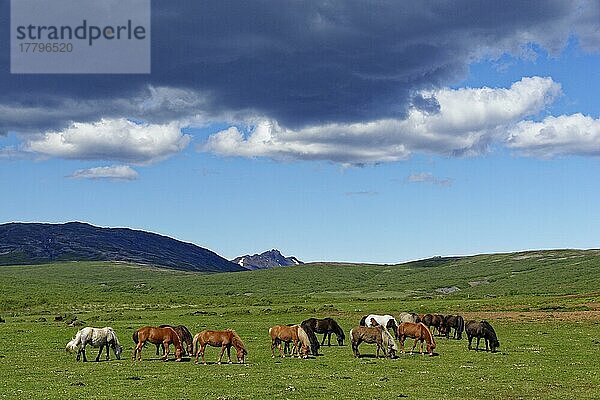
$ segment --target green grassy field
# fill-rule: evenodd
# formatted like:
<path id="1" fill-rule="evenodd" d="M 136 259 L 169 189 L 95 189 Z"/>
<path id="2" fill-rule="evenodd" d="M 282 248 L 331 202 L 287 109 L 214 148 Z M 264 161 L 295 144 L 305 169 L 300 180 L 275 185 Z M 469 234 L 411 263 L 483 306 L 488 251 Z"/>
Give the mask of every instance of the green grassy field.
<path id="1" fill-rule="evenodd" d="M 0 267 L 0 316 L 7 321 L 0 324 L 0 375 L 0 398 L 154 398 L 161 399 L 340 398 L 487 399 L 534 398 L 597 398 L 600 391 L 600 251 L 566 250 L 477 256 L 456 260 L 381 266 L 367 265 L 318 264 L 253 272 L 217 274 L 195 274 L 113 263 L 75 262 L 33 266 Z M 268 328 L 276 324 L 298 323 L 311 316 L 336 318 L 347 333 L 363 315 L 372 312 L 397 314 L 402 311 L 450 313 L 491 320 L 502 344 L 499 353 L 467 351 L 467 341 L 437 339 L 437 356 L 402 355 L 397 359 L 375 359 L 373 345 L 360 345 L 364 358 L 354 359 L 349 345 L 322 348 L 322 356 L 305 360 L 271 358 Z M 140 326 L 166 323 L 187 325 L 194 334 L 203 329 L 235 328 L 245 341 L 249 352 L 247 365 L 214 365 L 219 350 L 209 347 L 206 358 L 214 363 L 206 366 L 191 363 L 161 362 L 154 354 L 154 346 L 145 348 L 142 362 L 131 362 L 132 332 Z M 76 316 L 90 326 L 113 326 L 125 348 L 122 361 L 76 363 L 74 355 L 64 353 L 65 345 L 78 329 L 53 320 L 57 315 Z M 436 290 L 450 287 L 461 289 L 446 295 Z M 88 358 L 94 360 L 97 350 L 88 348 Z"/>

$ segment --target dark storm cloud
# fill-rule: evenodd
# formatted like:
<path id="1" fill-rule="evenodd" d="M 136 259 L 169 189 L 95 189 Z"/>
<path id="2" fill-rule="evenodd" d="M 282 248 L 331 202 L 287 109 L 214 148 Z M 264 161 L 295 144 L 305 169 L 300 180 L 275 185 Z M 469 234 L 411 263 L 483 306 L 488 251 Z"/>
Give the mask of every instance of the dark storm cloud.
<path id="1" fill-rule="evenodd" d="M 580 40 L 588 49 L 597 50 L 594 35 L 600 16 L 594 2 L 542 1 L 451 1 L 445 2 L 345 1 L 153 1 L 152 6 L 152 75 L 9 75 L 9 43 L 4 39 L 0 45 L 0 131 L 62 128 L 71 121 L 93 121 L 103 117 L 143 118 L 152 122 L 162 122 L 195 114 L 220 115 L 231 113 L 255 114 L 276 120 L 284 126 L 295 128 L 312 124 L 365 121 L 381 118 L 402 118 L 410 104 L 415 102 L 415 92 L 422 89 L 433 89 L 464 77 L 469 63 L 481 57 L 494 57 L 505 52 L 519 53 L 527 43 L 535 42 L 552 52 L 560 51 L 575 26 Z M 9 38 L 9 1 L 1 0 L 0 36 Z M 435 111 L 435 99 L 416 99 L 425 110 Z"/>

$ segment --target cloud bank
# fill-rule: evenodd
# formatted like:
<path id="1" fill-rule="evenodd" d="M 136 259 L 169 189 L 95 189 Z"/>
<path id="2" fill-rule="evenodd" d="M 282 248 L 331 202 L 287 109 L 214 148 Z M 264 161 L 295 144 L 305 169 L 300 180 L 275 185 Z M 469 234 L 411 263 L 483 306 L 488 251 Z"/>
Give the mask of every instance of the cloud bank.
<path id="1" fill-rule="evenodd" d="M 478 155 L 487 151 L 492 142 L 503 139 L 508 129 L 526 117 L 539 113 L 561 93 L 560 85 L 550 78 L 532 77 L 515 82 L 510 88 L 484 88 L 444 89 L 420 92 L 418 97 L 436 105 L 435 110 L 423 107 L 421 101 L 410 109 L 405 119 L 383 119 L 363 123 L 318 125 L 296 130 L 284 128 L 275 121 L 262 121 L 247 135 L 234 126 L 211 135 L 200 149 L 225 156 L 266 157 L 282 160 L 325 160 L 349 164 L 375 163 L 404 160 L 416 151 L 448 156 Z"/>
<path id="2" fill-rule="evenodd" d="M 560 94 L 560 85 L 549 78 L 524 78 L 509 88 L 447 89 L 467 76 L 469 65 L 476 61 L 495 59 L 506 54 L 530 59 L 543 51 L 558 56 L 570 39 L 586 52 L 600 52 L 598 29 L 600 3 L 593 0 L 486 1 L 414 2 L 379 1 L 367 4 L 361 0 L 335 0 L 324 2 L 292 2 L 283 7 L 275 0 L 203 2 L 184 0 L 175 2 L 155 1 L 152 5 L 152 75 L 22 75 L 9 73 L 9 41 L 0 41 L 0 135 L 13 131 L 24 141 L 20 149 L 46 157 L 144 164 L 160 161 L 184 149 L 192 138 L 181 133 L 180 127 L 228 123 L 231 128 L 212 134 L 201 150 L 228 156 L 267 157 L 279 160 L 323 160 L 352 165 L 403 160 L 418 152 L 450 156 L 483 155 L 494 142 L 505 145 L 526 156 L 597 155 L 596 118 L 576 115 L 558 116 L 538 122 L 529 122 Z M 9 0 L 0 0 L 0 35 L 10 37 Z M 2 159 L 15 158 L 15 147 L 0 150 Z"/>

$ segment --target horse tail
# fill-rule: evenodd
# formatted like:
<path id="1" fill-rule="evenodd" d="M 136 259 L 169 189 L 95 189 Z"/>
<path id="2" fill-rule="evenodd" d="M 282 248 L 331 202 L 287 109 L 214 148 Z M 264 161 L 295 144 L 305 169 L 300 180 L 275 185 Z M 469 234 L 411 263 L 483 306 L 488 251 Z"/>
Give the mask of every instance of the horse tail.
<path id="1" fill-rule="evenodd" d="M 193 354 L 196 354 L 198 349 L 198 344 L 199 338 L 201 333 L 197 333 L 193 338 L 192 344 Z"/>
<path id="2" fill-rule="evenodd" d="M 133 333 L 132 337 L 133 341 L 137 344 L 139 341 L 138 334 L 138 330 L 137 330 Z"/>
<path id="3" fill-rule="evenodd" d="M 462 334 L 465 328 L 465 324 L 464 319 L 461 315 L 457 316 L 457 321 L 458 325 L 457 329 L 458 333 L 458 339 L 462 339 Z"/>
<path id="4" fill-rule="evenodd" d="M 76 334 L 74 338 L 67 343 L 66 348 L 66 352 L 67 352 L 71 353 L 75 351 L 81 343 L 81 338 L 82 330 L 79 330 Z"/>

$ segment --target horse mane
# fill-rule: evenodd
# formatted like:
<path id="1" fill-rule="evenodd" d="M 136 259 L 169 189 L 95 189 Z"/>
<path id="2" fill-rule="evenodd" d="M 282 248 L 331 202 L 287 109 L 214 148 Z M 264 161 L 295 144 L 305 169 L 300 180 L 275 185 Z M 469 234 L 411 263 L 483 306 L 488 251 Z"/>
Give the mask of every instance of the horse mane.
<path id="1" fill-rule="evenodd" d="M 343 330 L 339 324 L 334 319 L 330 318 L 328 319 L 331 321 L 331 325 L 333 329 L 335 334 L 339 336 L 343 339 L 345 339 L 345 335 Z"/>
<path id="2" fill-rule="evenodd" d="M 66 352 L 67 352 L 71 353 L 75 351 L 80 344 L 81 335 L 82 329 L 77 332 L 74 338 L 69 341 L 66 346 Z"/>
<path id="3" fill-rule="evenodd" d="M 433 348 L 437 347 L 436 346 L 436 345 L 434 337 L 427 327 L 422 323 L 420 323 L 421 326 L 424 331 L 428 337 Z"/>
<path id="4" fill-rule="evenodd" d="M 111 327 L 106 327 L 107 333 L 107 342 L 113 341 L 115 346 L 120 346 L 120 344 L 117 336 L 113 328 Z M 110 335 L 110 339 L 109 337 Z"/>
<path id="5" fill-rule="evenodd" d="M 366 315 L 362 317 L 359 323 L 360 326 L 366 326 L 366 318 L 369 316 L 367 315 Z"/>
<path id="6" fill-rule="evenodd" d="M 226 331 L 230 332 L 232 335 L 232 341 L 233 345 L 237 348 L 241 348 L 241 350 L 245 353 L 243 354 L 248 354 L 243 341 L 236 331 L 232 329 L 227 329 Z"/>

